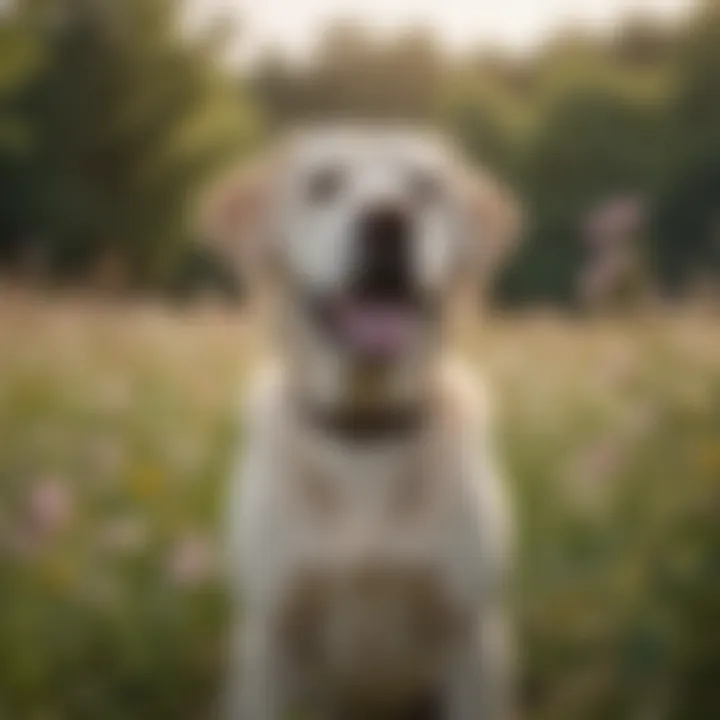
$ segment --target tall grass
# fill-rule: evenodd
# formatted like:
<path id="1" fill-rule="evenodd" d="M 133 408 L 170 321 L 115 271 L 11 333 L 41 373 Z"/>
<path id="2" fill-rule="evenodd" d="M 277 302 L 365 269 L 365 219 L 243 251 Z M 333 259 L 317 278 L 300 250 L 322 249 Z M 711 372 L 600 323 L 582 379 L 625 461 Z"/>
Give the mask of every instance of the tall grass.
<path id="1" fill-rule="evenodd" d="M 7 296 L 0 298 L 0 714 L 2 720 L 192 719 L 212 716 L 221 671 L 227 615 L 218 560 L 226 476 L 236 444 L 238 399 L 253 342 L 241 318 L 198 310 L 180 315 L 157 307 L 98 306 Z M 539 720 L 676 718 L 680 720 L 711 720 L 720 716 L 720 525 L 720 335 L 712 319 L 696 312 L 641 320 L 581 323 L 547 317 L 489 321 L 467 332 L 466 344 L 493 387 L 502 455 L 518 506 L 521 533 L 517 604 L 527 717 Z"/>

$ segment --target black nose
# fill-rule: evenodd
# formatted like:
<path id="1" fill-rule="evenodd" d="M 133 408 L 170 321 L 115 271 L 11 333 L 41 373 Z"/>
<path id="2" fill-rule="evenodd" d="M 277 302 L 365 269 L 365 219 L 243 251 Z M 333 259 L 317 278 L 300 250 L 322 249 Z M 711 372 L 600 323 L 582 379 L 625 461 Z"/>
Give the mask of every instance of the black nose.
<path id="1" fill-rule="evenodd" d="M 358 262 L 355 286 L 356 293 L 364 299 L 385 300 L 402 299 L 409 294 L 411 285 L 410 248 L 411 223 L 407 213 L 401 207 L 391 206 L 382 206 L 367 209 L 360 219 L 358 238 Z"/>

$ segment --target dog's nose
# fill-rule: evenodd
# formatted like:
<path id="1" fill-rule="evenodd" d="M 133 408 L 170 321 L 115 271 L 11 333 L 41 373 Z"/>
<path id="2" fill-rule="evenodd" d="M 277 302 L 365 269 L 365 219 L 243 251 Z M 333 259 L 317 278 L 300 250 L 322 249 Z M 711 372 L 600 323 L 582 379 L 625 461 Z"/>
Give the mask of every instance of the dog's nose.
<path id="1" fill-rule="evenodd" d="M 376 299 L 391 299 L 405 295 L 410 288 L 410 248 L 411 222 L 407 211 L 400 206 L 392 205 L 383 205 L 367 209 L 360 219 L 358 252 L 360 263 L 357 289 L 364 297 Z"/>

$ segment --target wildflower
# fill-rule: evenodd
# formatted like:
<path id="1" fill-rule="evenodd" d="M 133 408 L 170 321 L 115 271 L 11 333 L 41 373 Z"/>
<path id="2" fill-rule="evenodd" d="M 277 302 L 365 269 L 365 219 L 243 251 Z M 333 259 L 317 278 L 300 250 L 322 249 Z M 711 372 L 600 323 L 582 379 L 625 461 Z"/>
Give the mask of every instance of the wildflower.
<path id="1" fill-rule="evenodd" d="M 31 488 L 28 500 L 28 515 L 31 527 L 38 536 L 45 537 L 54 535 L 66 528 L 72 518 L 74 506 L 73 498 L 66 483 L 55 477 L 49 477 L 38 482 Z"/>
<path id="2" fill-rule="evenodd" d="M 127 486 L 131 493 L 139 500 L 149 500 L 158 496 L 162 490 L 165 478 L 163 472 L 157 467 L 153 465 L 142 465 L 134 470 L 127 478 Z"/>
<path id="3" fill-rule="evenodd" d="M 180 539 L 172 550 L 169 562 L 168 570 L 171 580 L 179 585 L 190 586 L 198 584 L 204 580 L 211 574 L 213 567 L 213 554 L 209 543 L 206 538 L 195 534 L 190 534 Z"/>

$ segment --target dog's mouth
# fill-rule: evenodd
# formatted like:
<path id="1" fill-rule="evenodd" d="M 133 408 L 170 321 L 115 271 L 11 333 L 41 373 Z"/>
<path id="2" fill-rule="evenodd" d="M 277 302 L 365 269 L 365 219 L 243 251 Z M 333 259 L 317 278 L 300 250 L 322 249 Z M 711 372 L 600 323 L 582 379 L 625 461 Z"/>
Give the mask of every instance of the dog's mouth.
<path id="1" fill-rule="evenodd" d="M 354 355 L 369 360 L 392 360 L 408 353 L 421 342 L 430 312 L 430 305 L 414 298 L 396 299 L 367 299 L 350 296 L 342 296 L 316 300 L 314 304 L 316 315 L 325 331 L 332 340 Z"/>

